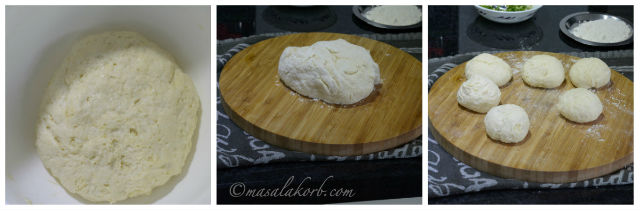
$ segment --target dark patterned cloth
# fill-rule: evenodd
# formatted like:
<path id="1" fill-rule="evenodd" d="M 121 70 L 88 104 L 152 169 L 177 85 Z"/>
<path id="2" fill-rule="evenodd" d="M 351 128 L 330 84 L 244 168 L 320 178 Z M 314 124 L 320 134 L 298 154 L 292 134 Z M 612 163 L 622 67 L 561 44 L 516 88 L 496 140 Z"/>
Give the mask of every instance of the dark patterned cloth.
<path id="1" fill-rule="evenodd" d="M 358 156 L 332 156 L 316 155 L 302 152 L 292 151 L 268 144 L 252 136 L 240 128 L 229 119 L 222 106 L 222 101 L 218 86 L 217 88 L 217 168 L 227 168 L 281 162 L 335 161 L 356 160 L 367 160 L 390 159 L 418 157 L 422 155 L 422 136 L 406 144 L 396 148 L 374 153 Z M 266 39 L 287 34 L 288 33 L 277 33 L 273 34 L 258 35 L 244 38 L 218 41 L 217 70 L 219 76 L 222 69 L 232 56 L 253 44 Z M 371 35 L 358 35 L 386 42 L 395 46 L 400 46 L 400 49 L 418 58 L 421 58 L 421 33 L 408 33 L 404 34 L 384 35 L 375 34 Z"/>
<path id="2" fill-rule="evenodd" d="M 633 164 L 625 167 L 609 175 L 577 182 L 560 184 L 527 182 L 513 179 L 506 179 L 489 174 L 475 169 L 456 159 L 442 148 L 429 132 L 428 139 L 428 194 L 429 198 L 433 198 L 442 197 L 465 193 L 489 190 L 510 189 L 547 189 L 570 188 L 597 187 L 599 186 L 633 184 Z M 603 59 L 606 63 L 611 64 L 613 63 L 621 66 L 609 66 L 613 69 L 632 79 L 628 74 L 633 72 L 632 59 L 633 51 L 616 51 L 614 52 L 595 52 L 565 53 L 567 54 L 582 57 L 598 57 Z M 448 71 L 454 68 L 459 64 L 472 58 L 480 52 L 434 59 L 429 59 L 429 66 L 428 87 L 430 89 L 434 82 Z M 608 59 L 612 60 L 615 59 L 620 61 L 607 61 Z"/>

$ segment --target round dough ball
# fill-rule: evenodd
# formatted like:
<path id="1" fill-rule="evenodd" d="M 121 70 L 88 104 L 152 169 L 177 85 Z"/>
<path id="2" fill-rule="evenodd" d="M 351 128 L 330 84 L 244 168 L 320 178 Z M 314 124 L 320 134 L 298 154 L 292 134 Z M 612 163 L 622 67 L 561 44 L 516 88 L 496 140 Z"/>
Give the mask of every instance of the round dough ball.
<path id="1" fill-rule="evenodd" d="M 560 60 L 552 56 L 546 55 L 536 55 L 527 60 L 524 65 L 523 70 L 522 77 L 524 81 L 529 85 L 533 87 L 548 88 L 554 88 L 560 86 L 564 80 L 565 76 L 565 72 L 562 64 Z"/>
<path id="2" fill-rule="evenodd" d="M 609 83 L 611 75 L 611 71 L 607 65 L 601 60 L 597 58 L 583 58 L 574 63 L 569 72 L 569 76 L 571 80 L 575 87 L 584 88 L 599 88 L 604 86 Z"/>
<path id="3" fill-rule="evenodd" d="M 379 65 L 372 58 L 369 51 L 363 47 L 352 44 L 342 39 L 331 41 L 319 41 L 310 46 L 300 47 L 287 47 L 281 55 L 278 66 L 278 73 L 281 80 L 290 88 L 299 94 L 333 104 L 354 104 L 370 95 L 374 89 L 376 84 L 381 84 Z"/>
<path id="4" fill-rule="evenodd" d="M 493 107 L 498 105 L 500 101 L 501 92 L 497 85 L 490 80 L 480 75 L 477 75 L 462 83 L 457 93 L 457 99 L 459 104 L 473 111 L 480 113 L 485 113 Z"/>
<path id="5" fill-rule="evenodd" d="M 465 75 L 467 79 L 471 78 L 472 76 L 477 74 L 485 77 L 491 80 L 498 86 L 502 86 L 506 84 L 510 81 L 512 76 L 512 72 L 511 68 L 505 61 L 498 57 L 487 53 L 483 53 L 468 61 L 465 67 Z"/>
<path id="6" fill-rule="evenodd" d="M 99 202 L 103 201 L 114 202 L 137 196 L 150 194 L 153 188 L 163 185 L 173 176 L 181 173 L 191 149 L 198 122 L 200 106 L 199 98 L 191 78 L 182 71 L 171 55 L 136 32 L 106 32 L 89 36 L 76 42 L 50 81 L 42 102 L 42 109 L 38 122 L 36 148 L 44 165 L 66 190 L 91 201 Z"/>
<path id="7" fill-rule="evenodd" d="M 566 118 L 572 121 L 579 123 L 583 123 L 590 122 L 595 120 L 599 117 L 603 110 L 603 106 L 597 95 L 590 91 L 586 89 L 582 88 L 575 88 L 565 92 L 559 97 L 558 108 L 561 114 Z"/>
<path id="8" fill-rule="evenodd" d="M 484 121 L 487 134 L 493 139 L 507 143 L 516 143 L 522 141 L 526 136 L 528 132 L 530 124 L 528 116 L 525 110 L 519 106 L 512 104 L 507 104 L 503 105 L 497 106 L 489 110 L 489 111 L 485 117 Z"/>

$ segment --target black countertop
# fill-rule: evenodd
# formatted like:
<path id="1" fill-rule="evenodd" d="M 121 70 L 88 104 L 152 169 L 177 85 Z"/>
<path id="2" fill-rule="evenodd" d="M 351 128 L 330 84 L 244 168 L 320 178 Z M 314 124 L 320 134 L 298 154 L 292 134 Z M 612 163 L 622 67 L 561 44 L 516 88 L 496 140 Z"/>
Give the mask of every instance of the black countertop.
<path id="1" fill-rule="evenodd" d="M 278 163 L 221 169 L 217 170 L 217 203 L 222 204 L 247 204 L 332 203 L 358 201 L 418 197 L 422 196 L 422 157 L 414 158 L 365 161 L 321 162 L 304 162 Z M 217 6 L 218 28 L 217 40 L 280 32 L 330 32 L 350 34 L 396 34 L 414 32 L 421 32 L 421 29 L 403 30 L 381 30 L 370 26 L 353 16 L 351 6 L 322 6 L 304 7 L 282 6 Z M 302 191 L 318 189 L 326 191 L 319 195 L 311 195 L 305 196 L 297 195 L 291 196 L 286 194 L 273 197 L 258 197 L 246 192 L 250 189 L 285 189 L 285 192 L 291 188 L 295 191 L 298 186 L 302 186 Z M 331 196 L 331 191 L 341 189 L 353 194 Z M 398 41 L 395 47 L 406 47 L 415 46 L 415 43 L 405 43 Z M 416 52 L 411 54 L 420 59 L 421 53 Z M 246 195 L 239 197 L 233 194 L 241 192 Z M 293 180 L 290 185 L 286 185 L 289 179 Z"/>
<path id="2" fill-rule="evenodd" d="M 479 15 L 474 6 L 429 6 L 428 58 L 448 56 L 463 53 L 496 50 L 529 50 L 553 52 L 607 51 L 614 50 L 633 49 L 633 43 L 627 45 L 615 47 L 592 47 L 581 44 L 567 37 L 560 31 L 559 22 L 566 16 L 573 13 L 586 11 L 607 13 L 625 18 L 633 22 L 633 6 L 542 6 L 531 19 L 520 23 L 508 24 L 496 23 L 488 20 Z"/>
<path id="3" fill-rule="evenodd" d="M 242 37 L 259 34 L 282 32 L 329 32 L 351 34 L 392 34 L 414 32 L 422 32 L 421 28 L 402 30 L 386 30 L 373 27 L 365 23 L 352 14 L 352 6 L 311 6 L 307 7 L 285 6 L 217 6 L 217 40 Z"/>
<path id="4" fill-rule="evenodd" d="M 606 186 L 595 188 L 568 189 L 534 190 L 511 190 L 489 191 L 457 195 L 448 197 L 429 199 L 428 204 L 633 204 L 633 185 Z"/>

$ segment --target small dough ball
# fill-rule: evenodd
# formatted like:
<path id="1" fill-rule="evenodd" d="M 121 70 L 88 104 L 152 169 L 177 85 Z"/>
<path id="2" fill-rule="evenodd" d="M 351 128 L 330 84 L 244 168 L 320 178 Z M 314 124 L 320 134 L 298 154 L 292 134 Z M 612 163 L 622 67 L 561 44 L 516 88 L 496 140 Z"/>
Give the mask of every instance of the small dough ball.
<path id="1" fill-rule="evenodd" d="M 584 88 L 599 88 L 604 86 L 610 82 L 611 71 L 605 62 L 597 58 L 583 58 L 574 63 L 569 72 L 569 76 L 571 80 L 575 87 Z"/>
<path id="2" fill-rule="evenodd" d="M 457 99 L 459 104 L 469 109 L 479 113 L 485 113 L 493 107 L 498 105 L 500 101 L 501 92 L 497 85 L 490 80 L 480 75 L 476 75 L 471 78 L 463 83 L 460 87 L 457 93 Z"/>
<path id="3" fill-rule="evenodd" d="M 579 123 L 583 123 L 590 122 L 595 120 L 599 117 L 603 110 L 603 106 L 597 95 L 590 91 L 584 88 L 575 88 L 565 92 L 559 97 L 558 108 L 561 114 L 568 119 L 575 122 Z"/>
<path id="4" fill-rule="evenodd" d="M 505 61 L 498 57 L 487 53 L 484 53 L 479 55 L 468 61 L 465 67 L 465 75 L 467 79 L 471 78 L 472 76 L 477 74 L 486 77 L 494 82 L 498 87 L 502 86 L 506 84 L 511 80 L 512 74 L 511 68 Z"/>
<path id="5" fill-rule="evenodd" d="M 565 78 L 565 74 L 563 66 L 560 60 L 552 56 L 546 55 L 536 55 L 527 60 L 524 65 L 523 70 L 522 77 L 524 81 L 529 85 L 533 87 L 548 88 L 553 88 L 557 87 L 561 85 Z"/>
<path id="6" fill-rule="evenodd" d="M 280 78 L 289 88 L 302 95 L 312 98 L 319 99 L 325 102 L 333 104 L 354 104 L 364 99 L 371 94 L 377 84 L 381 84 L 380 73 L 378 65 L 371 56 L 369 50 L 357 45 L 352 44 L 342 39 L 330 41 L 319 41 L 310 46 L 298 47 L 287 47 L 280 56 L 278 67 L 278 73 Z"/>
<path id="7" fill-rule="evenodd" d="M 507 143 L 516 143 L 522 141 L 526 136 L 528 132 L 530 124 L 528 116 L 525 110 L 519 106 L 512 104 L 507 104 L 503 105 L 497 106 L 489 110 L 489 111 L 485 117 L 484 121 L 487 134 L 493 139 Z"/>

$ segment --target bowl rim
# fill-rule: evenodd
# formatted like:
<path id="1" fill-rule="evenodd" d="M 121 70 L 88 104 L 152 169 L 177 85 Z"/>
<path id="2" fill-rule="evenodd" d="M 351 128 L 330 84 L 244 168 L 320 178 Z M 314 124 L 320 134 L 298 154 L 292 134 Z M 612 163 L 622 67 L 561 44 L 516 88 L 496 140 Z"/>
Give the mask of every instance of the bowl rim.
<path id="1" fill-rule="evenodd" d="M 500 11 L 488 9 L 483 7 L 479 5 L 474 5 L 477 9 L 485 11 L 489 11 L 497 13 L 506 14 L 520 14 L 525 13 L 534 12 L 541 8 L 544 5 L 531 5 L 532 7 L 531 9 L 522 11 Z"/>
<path id="2" fill-rule="evenodd" d="M 578 12 L 567 15 L 559 22 L 559 27 L 563 34 L 580 43 L 585 45 L 602 47 L 607 46 L 611 47 L 612 46 L 619 46 L 628 44 L 632 42 L 634 34 L 633 31 L 633 23 L 625 18 L 619 16 L 613 15 L 607 13 L 591 12 Z M 619 42 L 612 43 L 608 43 L 596 42 L 583 39 L 576 36 L 570 32 L 568 28 L 564 27 L 569 19 L 577 16 L 584 15 L 591 15 L 589 14 L 602 15 L 609 16 L 620 20 L 627 24 L 631 29 L 631 36 L 624 40 Z"/>

